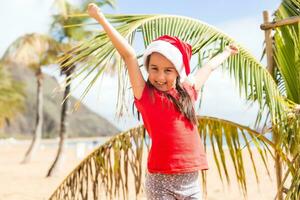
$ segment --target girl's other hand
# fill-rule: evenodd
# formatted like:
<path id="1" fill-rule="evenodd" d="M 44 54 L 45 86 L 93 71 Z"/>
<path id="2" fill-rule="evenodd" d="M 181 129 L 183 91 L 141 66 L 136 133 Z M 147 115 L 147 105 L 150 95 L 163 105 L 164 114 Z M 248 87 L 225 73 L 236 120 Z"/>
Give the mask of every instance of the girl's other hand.
<path id="1" fill-rule="evenodd" d="M 89 3 L 87 8 L 87 12 L 89 16 L 93 18 L 97 18 L 101 13 L 101 11 L 99 7 L 95 4 L 93 3 Z"/>
<path id="2" fill-rule="evenodd" d="M 225 47 L 225 51 L 231 52 L 229 53 L 232 55 L 236 55 L 239 51 L 239 50 L 236 44 L 231 43 L 230 45 L 229 43 L 229 45 Z"/>

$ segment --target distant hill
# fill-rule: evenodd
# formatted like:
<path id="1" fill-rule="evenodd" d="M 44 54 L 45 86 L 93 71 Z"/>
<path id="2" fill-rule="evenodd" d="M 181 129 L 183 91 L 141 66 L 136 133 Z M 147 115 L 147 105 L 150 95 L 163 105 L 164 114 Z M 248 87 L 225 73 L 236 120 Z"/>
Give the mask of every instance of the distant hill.
<path id="1" fill-rule="evenodd" d="M 12 120 L 7 122 L 2 131 L 6 134 L 32 134 L 34 129 L 36 104 L 36 79 L 34 73 L 29 69 L 18 66 L 11 66 L 6 68 L 11 72 L 14 79 L 23 82 L 26 86 L 26 100 L 24 112 L 20 113 Z M 88 109 L 85 105 L 81 104 L 79 109 L 69 115 L 69 122 L 68 133 L 69 137 L 105 136 L 108 136 L 116 134 L 120 132 L 115 126 L 102 117 Z M 44 114 L 43 137 L 57 137 L 59 130 L 59 125 L 61 109 L 61 103 L 63 96 L 63 92 L 58 93 L 54 93 L 53 90 L 59 86 L 55 78 L 44 73 L 44 85 L 43 89 L 44 95 Z M 71 109 L 77 100 L 71 96 Z"/>

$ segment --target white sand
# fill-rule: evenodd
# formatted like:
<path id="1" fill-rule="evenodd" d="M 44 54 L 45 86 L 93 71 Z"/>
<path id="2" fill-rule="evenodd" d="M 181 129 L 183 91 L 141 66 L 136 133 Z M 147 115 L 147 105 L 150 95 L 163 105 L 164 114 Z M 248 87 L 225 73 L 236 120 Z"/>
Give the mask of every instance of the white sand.
<path id="1" fill-rule="evenodd" d="M 44 145 L 41 146 L 35 158 L 28 164 L 20 164 L 25 152 L 29 145 L 29 141 L 25 142 L 11 142 L 8 141 L 0 143 L 0 200 L 38 200 L 47 199 L 61 182 L 66 175 L 81 161 L 75 156 L 83 153 L 72 148 L 68 148 L 66 153 L 65 160 L 62 170 L 59 174 L 54 177 L 49 178 L 45 178 L 46 173 L 54 159 L 56 153 L 56 149 L 54 146 Z M 252 169 L 252 165 L 248 159 L 245 160 L 245 166 L 247 171 L 248 197 L 249 200 L 273 200 L 276 192 L 276 186 L 273 165 L 270 156 L 269 161 L 269 166 L 273 181 L 270 180 L 261 162 L 257 162 L 257 167 L 260 179 L 260 183 L 258 186 Z M 231 181 L 231 187 L 223 186 L 219 178 L 217 170 L 215 166 L 211 151 L 209 151 L 208 156 L 210 168 L 208 172 L 208 200 L 242 200 L 242 194 L 239 190 L 235 179 L 234 168 L 230 165 L 228 165 Z M 258 154 L 254 151 L 254 157 L 259 158 Z M 87 151 L 85 151 L 83 155 L 86 155 Z M 230 159 L 228 156 L 228 162 Z"/>

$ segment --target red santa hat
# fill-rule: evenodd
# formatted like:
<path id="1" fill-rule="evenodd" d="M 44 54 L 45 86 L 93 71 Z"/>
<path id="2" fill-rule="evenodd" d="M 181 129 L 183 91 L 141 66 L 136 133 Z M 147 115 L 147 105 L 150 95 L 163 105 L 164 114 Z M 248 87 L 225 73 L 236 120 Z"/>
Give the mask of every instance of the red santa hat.
<path id="1" fill-rule="evenodd" d="M 154 52 L 160 53 L 170 61 L 172 62 L 176 69 L 179 74 L 181 81 L 182 81 L 189 75 L 190 71 L 190 61 L 192 54 L 192 50 L 191 45 L 182 41 L 178 38 L 167 35 L 163 35 L 150 43 L 146 49 L 143 56 L 144 66 L 146 66 L 147 59 L 149 55 L 150 55 Z"/>

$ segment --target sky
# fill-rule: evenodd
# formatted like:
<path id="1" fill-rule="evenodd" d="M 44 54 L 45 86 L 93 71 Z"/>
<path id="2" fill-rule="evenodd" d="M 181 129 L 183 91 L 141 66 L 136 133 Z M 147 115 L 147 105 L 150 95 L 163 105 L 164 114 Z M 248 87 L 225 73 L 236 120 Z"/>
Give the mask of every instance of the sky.
<path id="1" fill-rule="evenodd" d="M 237 42 L 247 49 L 259 60 L 262 52 L 264 34 L 259 27 L 262 22 L 262 14 L 263 10 L 268 10 L 270 14 L 278 7 L 281 1 L 277 0 L 253 0 L 249 1 L 231 0 L 212 0 L 208 1 L 200 0 L 153 0 L 149 1 L 135 0 L 117 0 L 117 8 L 114 10 L 110 8 L 106 7 L 102 9 L 104 13 L 127 14 L 165 14 L 180 15 L 194 18 L 214 26 L 223 32 L 234 38 Z M 22 35 L 33 32 L 44 33 L 48 32 L 51 19 L 51 12 L 53 12 L 53 0 L 12 0 L 8 1 L 1 1 L 0 6 L 0 22 L 1 26 L 0 39 L 0 56 L 2 56 L 8 46 L 16 39 Z M 235 86 L 234 81 L 229 78 L 228 74 L 224 73 L 220 70 L 215 70 L 206 83 L 204 89 L 201 110 L 197 111 L 201 115 L 207 115 L 234 121 L 250 127 L 254 124 L 257 108 L 257 104 L 251 105 L 246 103 L 244 98 L 240 98 L 237 88 Z M 115 116 L 115 109 L 117 90 L 117 81 L 116 77 L 105 76 L 102 80 L 98 82 L 85 99 L 84 103 L 95 112 L 101 115 L 117 126 L 119 129 L 124 130 L 136 126 L 139 122 L 130 115 L 121 119 L 117 120 Z M 44 72 L 55 76 L 59 79 L 57 69 L 49 67 L 44 69 Z M 79 97 L 85 84 L 84 82 L 79 88 L 74 91 L 73 96 Z"/>

